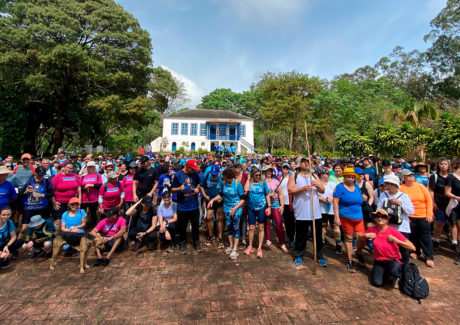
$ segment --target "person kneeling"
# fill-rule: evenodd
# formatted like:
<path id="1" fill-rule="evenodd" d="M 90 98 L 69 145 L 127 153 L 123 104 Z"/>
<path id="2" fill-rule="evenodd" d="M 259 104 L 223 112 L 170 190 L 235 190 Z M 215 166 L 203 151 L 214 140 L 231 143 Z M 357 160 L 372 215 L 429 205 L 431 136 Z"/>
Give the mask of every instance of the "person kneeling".
<path id="1" fill-rule="evenodd" d="M 48 258 L 50 258 L 52 253 L 52 245 L 55 235 L 56 230 L 53 221 L 48 219 L 44 219 L 39 215 L 34 215 L 30 220 L 27 231 L 26 236 L 26 242 L 23 247 L 28 251 L 33 253 L 30 259 L 34 261 L 38 259 L 43 253 L 46 253 Z"/>
<path id="2" fill-rule="evenodd" d="M 13 221 L 10 220 L 12 213 L 12 209 L 8 207 L 5 207 L 0 210 L 0 267 L 5 268 L 9 267 L 10 264 L 9 259 L 12 256 L 16 257 L 18 253 L 18 249 L 22 246 L 23 241 L 17 238 L 16 231 Z"/>
<path id="3" fill-rule="evenodd" d="M 137 213 L 137 225 L 129 230 L 128 235 L 129 239 L 135 242 L 133 247 L 133 251 L 137 251 L 143 244 L 147 243 L 148 249 L 153 250 L 155 242 L 157 238 L 157 234 L 155 230 L 157 226 L 157 213 L 156 208 L 152 206 L 152 197 L 147 195 L 141 201 L 141 209 L 136 209 L 136 206 L 131 207 L 126 213 L 127 217 Z"/>
<path id="4" fill-rule="evenodd" d="M 374 263 L 372 271 L 372 284 L 378 287 L 383 285 L 386 275 L 392 276 L 393 287 L 397 287 L 399 279 L 401 278 L 402 272 L 401 253 L 400 255 L 399 245 L 410 251 L 415 251 L 415 246 L 397 230 L 388 226 L 389 218 L 388 213 L 382 209 L 378 209 L 377 211 L 372 213 L 376 222 L 377 226 L 373 227 L 367 229 L 364 235 L 367 239 L 371 239 L 374 247 Z"/>
<path id="5" fill-rule="evenodd" d="M 167 252 L 171 254 L 174 250 L 178 216 L 177 215 L 177 204 L 171 201 L 171 195 L 169 191 L 163 191 L 163 199 L 158 209 L 158 215 L 160 226 L 160 231 L 159 229 L 160 236 L 160 240 L 165 241 L 168 245 Z"/>
<path id="6" fill-rule="evenodd" d="M 102 265 L 105 266 L 109 265 L 112 254 L 117 250 L 121 250 L 122 247 L 123 237 L 126 231 L 126 222 L 124 218 L 119 216 L 119 211 L 117 207 L 114 207 L 110 209 L 105 211 L 106 218 L 105 218 L 98 223 L 95 228 L 91 231 L 91 235 L 96 236 L 102 236 L 104 240 L 105 244 L 104 243 L 105 249 L 101 250 L 96 247 L 97 260 L 93 266 L 98 266 Z M 109 251 L 106 257 L 104 259 L 102 253 L 104 251 Z"/>

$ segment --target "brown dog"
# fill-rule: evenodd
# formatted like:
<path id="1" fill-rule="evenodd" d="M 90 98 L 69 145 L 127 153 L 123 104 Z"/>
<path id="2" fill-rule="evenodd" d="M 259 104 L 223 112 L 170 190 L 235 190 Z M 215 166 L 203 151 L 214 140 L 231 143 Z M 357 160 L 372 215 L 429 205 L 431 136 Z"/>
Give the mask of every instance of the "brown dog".
<path id="1" fill-rule="evenodd" d="M 81 238 L 79 246 L 71 246 L 75 249 L 80 252 L 80 273 L 85 273 L 85 268 L 89 268 L 89 265 L 87 263 L 87 257 L 89 250 L 93 245 L 100 249 L 104 249 L 104 240 L 102 237 L 98 236 L 91 240 L 86 235 Z M 57 235 L 53 242 L 53 250 L 52 257 L 50 261 L 50 270 L 54 270 L 56 264 L 55 260 L 59 254 L 63 245 L 68 244 L 64 238 L 60 235 Z"/>

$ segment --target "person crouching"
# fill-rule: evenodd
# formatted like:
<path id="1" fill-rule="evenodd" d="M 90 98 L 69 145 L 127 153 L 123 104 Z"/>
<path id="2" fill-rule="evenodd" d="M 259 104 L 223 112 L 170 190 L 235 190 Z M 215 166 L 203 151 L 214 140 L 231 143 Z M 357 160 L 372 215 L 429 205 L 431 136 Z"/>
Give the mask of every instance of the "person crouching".
<path id="1" fill-rule="evenodd" d="M 152 205 L 153 201 L 151 196 L 147 195 L 141 201 L 141 209 L 129 209 L 126 213 L 127 216 L 137 213 L 137 225 L 129 230 L 128 235 L 129 240 L 134 241 L 133 251 L 137 251 L 142 245 L 146 244 L 150 250 L 153 250 L 155 242 L 157 238 L 157 232 L 155 231 L 157 226 L 157 212 L 156 208 Z"/>

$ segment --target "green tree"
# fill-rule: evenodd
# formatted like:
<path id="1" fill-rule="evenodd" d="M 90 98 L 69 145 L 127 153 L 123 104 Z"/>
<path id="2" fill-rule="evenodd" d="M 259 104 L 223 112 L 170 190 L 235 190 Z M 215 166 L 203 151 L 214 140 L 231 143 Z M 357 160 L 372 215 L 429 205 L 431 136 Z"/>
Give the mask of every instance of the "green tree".
<path id="1" fill-rule="evenodd" d="M 152 105 L 151 99 L 147 98 L 148 83 L 151 72 L 151 42 L 148 33 L 141 28 L 137 20 L 112 0 L 15 0 L 7 3 L 2 10 L 4 14 L 0 17 L 0 78 L 3 82 L 17 84 L 15 90 L 23 100 L 17 108 L 19 114 L 25 116 L 26 137 L 32 142 L 40 126 L 51 130 L 51 142 L 55 148 L 61 147 L 65 138 L 69 142 L 75 139 L 74 134 L 78 134 L 77 139 L 104 139 L 106 129 L 130 123 L 135 125 Z M 35 143 L 30 143 L 24 148 L 31 151 L 37 150 Z"/>
<path id="2" fill-rule="evenodd" d="M 209 94 L 202 97 L 202 102 L 196 107 L 199 109 L 208 109 L 227 110 L 239 113 L 242 108 L 242 104 L 243 98 L 242 94 L 233 92 L 231 89 L 222 88 L 218 88 L 209 93 Z"/>

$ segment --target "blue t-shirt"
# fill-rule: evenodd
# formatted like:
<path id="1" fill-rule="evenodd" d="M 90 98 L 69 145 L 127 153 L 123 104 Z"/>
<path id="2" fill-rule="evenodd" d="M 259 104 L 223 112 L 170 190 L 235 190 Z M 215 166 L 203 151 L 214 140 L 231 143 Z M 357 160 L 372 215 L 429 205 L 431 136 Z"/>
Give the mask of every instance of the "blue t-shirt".
<path id="1" fill-rule="evenodd" d="M 171 180 L 170 182 L 169 174 L 162 174 L 159 178 L 157 189 L 159 190 L 158 196 L 162 196 L 163 191 L 164 189 L 164 185 L 165 181 L 171 185 Z"/>
<path id="2" fill-rule="evenodd" d="M 0 229 L 0 246 L 7 242 L 7 239 L 10 233 L 15 231 L 16 229 L 13 222 L 12 221 L 8 219 L 4 226 L 1 228 Z"/>
<path id="3" fill-rule="evenodd" d="M 72 217 L 70 216 L 68 211 L 65 212 L 62 216 L 61 222 L 65 223 L 65 229 L 70 229 L 70 227 L 75 226 L 79 226 L 82 224 L 82 220 L 86 217 L 86 213 L 83 209 L 79 209 L 76 214 L 76 215 Z M 84 229 L 79 228 L 78 231 L 79 233 L 83 233 Z"/>
<path id="4" fill-rule="evenodd" d="M 181 187 L 181 185 L 185 185 L 185 190 L 184 188 L 183 194 L 192 194 L 194 189 L 200 184 L 200 180 L 198 174 L 195 173 L 189 174 L 184 173 L 183 170 L 179 170 L 174 176 L 172 187 L 173 188 Z M 180 192 L 177 192 L 177 207 L 177 211 L 189 211 L 194 210 L 199 208 L 198 195 L 194 195 L 184 196 L 182 202 Z"/>
<path id="5" fill-rule="evenodd" d="M 264 179 L 263 184 L 257 183 L 255 183 L 249 186 L 248 198 L 248 202 L 247 205 L 249 209 L 254 210 L 260 210 L 265 208 L 267 204 L 266 200 L 266 196 L 267 194 L 268 196 L 269 192 L 268 186 L 265 180 Z"/>
<path id="6" fill-rule="evenodd" d="M 38 210 L 47 208 L 50 204 L 49 198 L 35 197 L 33 196 L 33 192 L 25 195 L 22 201 L 22 204 L 25 210 Z M 34 190 L 40 194 L 47 194 L 49 187 L 52 187 L 51 180 L 44 178 L 41 182 L 37 182 L 33 176 L 26 183 L 25 187 L 31 186 Z"/>
<path id="7" fill-rule="evenodd" d="M 428 176 L 422 176 L 418 174 L 415 174 L 414 177 L 416 182 L 421 184 L 425 186 L 426 188 L 428 185 Z"/>
<path id="8" fill-rule="evenodd" d="M 244 196 L 244 190 L 240 182 L 238 182 L 234 179 L 232 183 L 230 184 L 223 182 L 220 193 L 219 193 L 223 198 L 223 209 L 224 213 L 230 213 L 230 210 L 234 208 L 241 201 L 241 197 Z M 235 215 L 241 215 L 242 211 L 242 206 L 236 211 Z"/>
<path id="9" fill-rule="evenodd" d="M 218 195 L 223 183 L 222 179 L 220 175 L 219 174 L 215 180 L 212 175 L 208 174 L 205 174 L 205 175 L 201 181 L 201 185 L 205 190 L 206 195 L 210 197 L 211 199 Z"/>
<path id="10" fill-rule="evenodd" d="M 363 219 L 362 208 L 363 200 L 359 186 L 355 183 L 355 190 L 352 192 L 348 191 L 342 182 L 336 186 L 333 196 L 340 198 L 339 205 L 339 216 L 344 218 L 353 219 Z"/>
<path id="11" fill-rule="evenodd" d="M 13 184 L 8 181 L 4 181 L 0 186 L 0 208 L 10 205 L 10 200 L 15 198 L 17 195 L 14 187 Z"/>
<path id="12" fill-rule="evenodd" d="M 374 181 L 376 179 L 377 175 L 376 169 L 375 166 L 370 166 L 372 167 L 365 168 L 363 169 L 363 173 L 369 175 L 369 179 L 370 181 Z"/>

